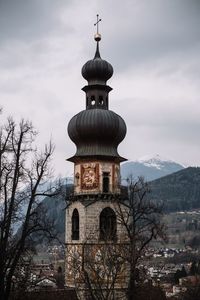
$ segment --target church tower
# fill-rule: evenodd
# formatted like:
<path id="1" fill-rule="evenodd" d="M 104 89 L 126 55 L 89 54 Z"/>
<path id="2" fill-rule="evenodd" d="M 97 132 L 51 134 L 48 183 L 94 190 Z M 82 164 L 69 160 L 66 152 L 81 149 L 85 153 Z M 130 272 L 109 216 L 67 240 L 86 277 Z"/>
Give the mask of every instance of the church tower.
<path id="1" fill-rule="evenodd" d="M 124 120 L 117 114 L 109 109 L 109 92 L 113 89 L 106 83 L 113 76 L 113 68 L 110 63 L 101 58 L 99 47 L 101 36 L 98 31 L 98 15 L 97 18 L 97 33 L 95 34 L 96 50 L 94 58 L 86 62 L 82 68 L 82 75 L 88 83 L 81 89 L 86 93 L 85 102 L 85 109 L 74 116 L 70 121 L 68 125 L 68 132 L 70 139 L 76 144 L 76 154 L 67 160 L 74 162 L 74 192 L 71 198 L 66 211 L 66 285 L 72 287 L 78 286 L 83 280 L 81 277 L 82 270 L 85 270 L 88 256 L 95 257 L 105 243 L 113 244 L 120 243 L 124 237 L 123 230 L 117 221 L 116 206 L 120 198 L 120 163 L 126 160 L 118 154 L 117 148 L 124 138 L 126 134 L 126 126 Z"/>

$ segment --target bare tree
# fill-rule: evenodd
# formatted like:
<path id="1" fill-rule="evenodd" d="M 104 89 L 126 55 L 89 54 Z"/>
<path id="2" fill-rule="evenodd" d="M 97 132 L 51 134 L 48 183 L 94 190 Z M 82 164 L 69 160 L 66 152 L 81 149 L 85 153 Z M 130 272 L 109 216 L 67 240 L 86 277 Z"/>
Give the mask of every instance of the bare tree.
<path id="1" fill-rule="evenodd" d="M 46 182 L 49 178 L 51 174 L 51 170 L 49 164 L 54 148 L 51 142 L 45 148 L 43 152 L 39 152 L 33 145 L 36 133 L 31 123 L 23 120 L 18 125 L 10 118 L 5 125 L 0 128 L 0 300 L 8 300 L 11 290 L 12 280 L 18 265 L 22 256 L 31 245 L 31 240 L 34 233 L 45 232 L 51 235 L 51 227 L 48 223 L 45 217 L 41 202 L 39 198 L 46 195 L 51 196 L 56 193 L 52 186 L 44 190 L 46 186 Z"/>
<path id="2" fill-rule="evenodd" d="M 95 244 L 88 241 L 84 243 L 83 247 L 79 247 L 77 244 L 77 247 L 73 247 L 73 251 L 71 251 L 70 262 L 71 268 L 73 271 L 72 275 L 76 290 L 81 299 L 96 300 L 108 300 L 121 299 L 122 295 L 120 295 L 121 279 L 123 274 L 126 270 L 124 269 L 125 265 L 123 262 L 124 257 L 123 252 L 123 245 L 119 243 L 111 243 L 108 241 L 104 243 L 100 244 Z M 117 293 L 117 289 L 119 290 L 118 295 Z"/>
<path id="3" fill-rule="evenodd" d="M 120 223 L 125 227 L 127 236 L 129 242 L 124 253 L 126 253 L 126 259 L 128 263 L 129 267 L 129 279 L 127 295 L 129 300 L 135 299 L 136 289 L 136 283 L 138 279 L 138 268 L 141 261 L 144 257 L 145 253 L 152 241 L 158 239 L 156 238 L 164 239 L 166 238 L 165 233 L 165 226 L 161 219 L 163 212 L 162 206 L 160 203 L 156 203 L 151 200 L 149 186 L 141 176 L 136 182 L 131 177 L 128 179 L 127 196 L 123 202 L 123 206 L 119 201 L 118 206 L 118 218 Z M 124 209 L 124 204 L 126 205 L 126 209 Z"/>

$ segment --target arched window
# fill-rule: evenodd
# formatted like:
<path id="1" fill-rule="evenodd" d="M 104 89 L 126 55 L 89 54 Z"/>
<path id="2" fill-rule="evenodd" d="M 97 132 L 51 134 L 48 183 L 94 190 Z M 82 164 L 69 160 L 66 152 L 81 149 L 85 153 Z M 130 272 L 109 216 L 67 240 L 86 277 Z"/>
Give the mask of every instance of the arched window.
<path id="1" fill-rule="evenodd" d="M 72 216 L 72 240 L 79 240 L 79 214 L 77 209 L 74 209 Z"/>
<path id="2" fill-rule="evenodd" d="M 99 97 L 99 105 L 103 106 L 104 102 L 103 97 L 101 94 Z"/>
<path id="3" fill-rule="evenodd" d="M 103 209 L 100 215 L 100 240 L 115 240 L 116 238 L 116 226 L 117 228 L 116 219 L 116 215 L 114 211 L 109 207 Z"/>
<path id="4" fill-rule="evenodd" d="M 95 104 L 95 96 L 93 94 L 91 97 L 91 105 L 94 106 Z"/>

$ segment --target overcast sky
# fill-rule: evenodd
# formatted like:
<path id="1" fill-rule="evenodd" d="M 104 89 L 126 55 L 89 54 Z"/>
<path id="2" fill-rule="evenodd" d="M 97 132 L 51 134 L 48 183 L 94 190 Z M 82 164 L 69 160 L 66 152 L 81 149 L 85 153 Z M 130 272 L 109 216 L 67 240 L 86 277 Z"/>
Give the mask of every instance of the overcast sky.
<path id="1" fill-rule="evenodd" d="M 128 130 L 126 138 L 119 147 L 120 155 L 133 160 L 145 155 L 157 153 L 186 165 L 200 165 L 200 0 L 188 0 L 81 0 L 0 0 L 0 104 L 3 108 L 2 119 L 11 114 L 16 120 L 23 118 L 31 120 L 39 133 L 37 141 L 40 148 L 52 137 L 56 147 L 53 162 L 56 175 L 68 176 L 72 175 L 73 170 L 72 163 L 64 161 L 75 153 L 75 147 L 68 137 L 67 132 L 67 125 L 72 116 L 85 108 L 85 96 L 81 89 L 86 83 L 81 74 L 82 65 L 94 56 L 95 44 L 93 37 L 95 31 L 94 24 L 97 12 L 102 19 L 100 30 L 102 37 L 100 48 L 101 56 L 112 64 L 114 68 L 114 75 L 108 83 L 114 90 L 110 94 L 110 108 L 122 116 L 126 122 Z"/>

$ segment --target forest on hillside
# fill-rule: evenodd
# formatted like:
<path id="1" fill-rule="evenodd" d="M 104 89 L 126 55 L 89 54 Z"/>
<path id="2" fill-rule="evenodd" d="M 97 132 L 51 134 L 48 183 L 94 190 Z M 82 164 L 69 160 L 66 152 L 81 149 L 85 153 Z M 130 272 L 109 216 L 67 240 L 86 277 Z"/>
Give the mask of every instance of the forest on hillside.
<path id="1" fill-rule="evenodd" d="M 151 192 L 151 197 L 156 201 L 162 202 L 164 206 L 164 211 L 167 212 L 186 211 L 200 208 L 200 167 L 190 167 L 167 176 L 160 178 L 149 183 L 150 188 Z"/>

